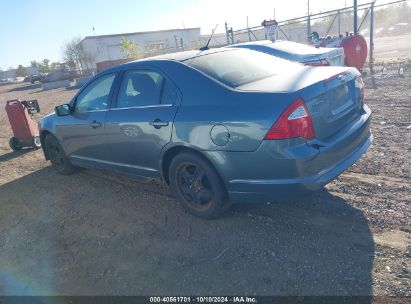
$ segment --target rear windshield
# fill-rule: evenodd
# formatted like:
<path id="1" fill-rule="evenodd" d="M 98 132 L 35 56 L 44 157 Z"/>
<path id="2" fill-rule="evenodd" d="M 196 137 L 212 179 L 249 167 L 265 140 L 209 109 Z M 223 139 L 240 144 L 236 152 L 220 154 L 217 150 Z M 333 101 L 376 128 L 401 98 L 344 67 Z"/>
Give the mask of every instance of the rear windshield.
<path id="1" fill-rule="evenodd" d="M 211 77 L 233 88 L 269 77 L 275 75 L 280 72 L 292 67 L 295 63 L 267 54 L 255 51 L 239 49 L 237 49 L 230 51 L 225 51 L 197 57 L 185 63 L 201 71 Z"/>

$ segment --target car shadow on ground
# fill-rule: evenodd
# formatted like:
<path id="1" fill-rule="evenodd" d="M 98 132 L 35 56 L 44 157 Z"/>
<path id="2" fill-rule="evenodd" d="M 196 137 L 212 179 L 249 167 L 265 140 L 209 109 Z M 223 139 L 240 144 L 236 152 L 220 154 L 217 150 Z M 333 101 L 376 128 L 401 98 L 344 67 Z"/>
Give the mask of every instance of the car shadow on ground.
<path id="1" fill-rule="evenodd" d="M 0 186 L 0 294 L 69 295 L 151 295 L 155 294 L 202 295 L 372 295 L 372 270 L 374 255 L 374 242 L 365 216 L 341 198 L 325 191 L 303 198 L 256 206 L 245 205 L 236 207 L 220 219 L 207 221 L 194 218 L 183 212 L 174 199 L 133 187 L 131 182 L 123 184 L 88 174 L 85 169 L 71 176 L 61 176 L 48 167 Z"/>

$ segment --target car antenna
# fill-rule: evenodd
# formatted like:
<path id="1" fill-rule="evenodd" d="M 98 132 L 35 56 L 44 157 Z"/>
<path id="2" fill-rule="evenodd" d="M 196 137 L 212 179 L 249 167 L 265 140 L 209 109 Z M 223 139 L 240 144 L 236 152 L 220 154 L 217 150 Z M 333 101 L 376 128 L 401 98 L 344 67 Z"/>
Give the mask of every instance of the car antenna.
<path id="1" fill-rule="evenodd" d="M 200 51 L 204 51 L 209 49 L 209 45 L 216 29 L 217 29 L 218 25 L 218 23 L 213 30 L 205 46 L 201 47 L 200 50 Z"/>

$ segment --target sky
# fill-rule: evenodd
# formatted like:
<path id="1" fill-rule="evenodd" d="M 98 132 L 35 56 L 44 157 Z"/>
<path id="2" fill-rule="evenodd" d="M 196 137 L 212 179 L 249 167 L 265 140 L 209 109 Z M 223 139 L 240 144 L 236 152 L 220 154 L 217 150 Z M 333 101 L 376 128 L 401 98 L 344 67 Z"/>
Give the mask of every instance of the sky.
<path id="1" fill-rule="evenodd" d="M 78 35 L 82 37 L 96 35 L 124 33 L 175 28 L 201 27 L 202 34 L 207 34 L 218 24 L 217 32 L 225 32 L 224 23 L 228 22 L 234 29 L 245 28 L 248 16 L 250 26 L 257 26 L 265 19 L 274 18 L 274 8 L 277 21 L 306 15 L 308 0 L 167 0 L 63 0 L 0 0 L 0 69 L 4 70 L 19 65 L 29 66 L 32 60 L 40 61 L 45 58 L 55 61 L 62 61 L 62 50 L 64 43 L 74 36 Z M 351 5 L 354 0 L 310 0 L 310 12 L 314 13 Z M 358 0 L 359 4 L 368 2 L 371 0 Z M 387 0 L 378 0 L 377 4 L 387 2 Z"/>

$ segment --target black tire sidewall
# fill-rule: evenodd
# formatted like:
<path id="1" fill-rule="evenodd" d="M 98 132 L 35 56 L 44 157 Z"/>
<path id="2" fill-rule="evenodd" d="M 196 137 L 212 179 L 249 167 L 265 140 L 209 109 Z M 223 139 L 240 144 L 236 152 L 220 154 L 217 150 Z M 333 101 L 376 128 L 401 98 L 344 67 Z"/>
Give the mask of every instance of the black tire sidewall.
<path id="1" fill-rule="evenodd" d="M 58 141 L 53 135 L 49 134 L 48 134 L 45 139 L 45 148 L 49 156 L 50 143 L 51 144 L 52 143 L 58 146 L 60 151 L 61 154 L 62 152 L 63 160 L 63 166 L 61 167 L 57 166 L 53 161 L 50 157 L 51 162 L 54 169 L 55 169 L 60 173 L 64 175 L 68 175 L 74 172 L 75 168 L 74 167 L 71 163 L 69 159 L 64 152 L 64 151 Z"/>
<path id="2" fill-rule="evenodd" d="M 175 197 L 186 211 L 192 215 L 199 218 L 208 219 L 216 218 L 222 214 L 222 212 L 226 211 L 227 197 L 224 186 L 217 172 L 209 163 L 199 156 L 198 156 L 193 153 L 184 152 L 177 155 L 171 162 L 169 169 L 169 175 L 170 187 Z M 196 210 L 187 203 L 184 197 L 183 197 L 178 189 L 177 177 L 180 164 L 186 162 L 192 163 L 200 167 L 204 172 L 210 182 L 214 198 L 210 207 L 203 211 Z"/>
<path id="3" fill-rule="evenodd" d="M 13 137 L 9 140 L 9 144 L 12 150 L 13 149 L 14 151 L 18 151 L 22 149 L 22 145 L 19 145 L 19 143 L 17 139 L 18 138 Z"/>

